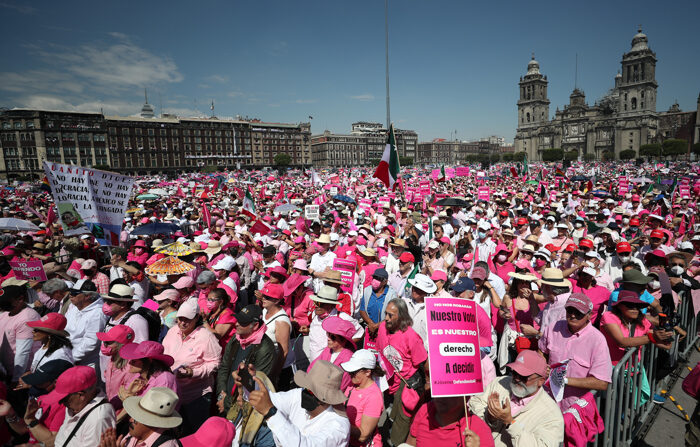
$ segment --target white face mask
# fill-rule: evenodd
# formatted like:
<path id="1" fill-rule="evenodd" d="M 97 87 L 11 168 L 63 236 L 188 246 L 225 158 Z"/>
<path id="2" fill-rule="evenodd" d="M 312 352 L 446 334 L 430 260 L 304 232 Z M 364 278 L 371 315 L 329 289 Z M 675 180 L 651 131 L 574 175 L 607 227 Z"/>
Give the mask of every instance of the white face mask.
<path id="1" fill-rule="evenodd" d="M 670 269 L 673 274 L 679 276 L 684 272 L 684 268 L 680 266 L 674 266 Z"/>
<path id="2" fill-rule="evenodd" d="M 625 225 L 629 224 L 629 222 L 630 220 L 626 218 L 623 218 L 622 221 L 623 224 Z"/>
<path id="3" fill-rule="evenodd" d="M 653 280 L 649 283 L 649 287 L 653 290 L 659 289 L 660 287 L 660 282 L 657 280 Z"/>
<path id="4" fill-rule="evenodd" d="M 503 263 L 507 260 L 507 256 L 503 254 L 501 254 L 497 256 L 497 261 L 501 263 Z"/>
<path id="5" fill-rule="evenodd" d="M 576 228 L 580 228 L 584 225 L 580 222 L 576 222 L 575 225 Z"/>
<path id="6" fill-rule="evenodd" d="M 619 256 L 618 254 L 618 257 L 619 261 L 623 264 L 625 264 L 629 262 L 631 258 L 631 256 Z"/>

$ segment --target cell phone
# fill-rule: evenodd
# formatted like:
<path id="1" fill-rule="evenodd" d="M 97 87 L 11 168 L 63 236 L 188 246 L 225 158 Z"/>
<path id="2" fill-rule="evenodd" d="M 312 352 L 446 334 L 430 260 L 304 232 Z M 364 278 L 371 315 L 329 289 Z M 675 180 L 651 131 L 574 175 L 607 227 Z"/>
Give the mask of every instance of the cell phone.
<path id="1" fill-rule="evenodd" d="M 237 372 L 241 380 L 243 387 L 249 392 L 256 390 L 256 384 L 246 365 L 246 367 L 245 367 Z"/>

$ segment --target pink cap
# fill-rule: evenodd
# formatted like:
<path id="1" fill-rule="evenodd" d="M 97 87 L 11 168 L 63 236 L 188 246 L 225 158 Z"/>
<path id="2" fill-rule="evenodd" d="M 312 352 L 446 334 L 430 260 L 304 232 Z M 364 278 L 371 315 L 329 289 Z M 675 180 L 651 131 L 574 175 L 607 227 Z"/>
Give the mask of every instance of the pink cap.
<path id="1" fill-rule="evenodd" d="M 449 238 L 450 237 L 444 236 L 440 239 L 441 244 L 442 243 L 444 243 L 449 245 L 451 242 Z"/>
<path id="2" fill-rule="evenodd" d="M 226 419 L 218 416 L 214 416 L 207 419 L 194 434 L 184 437 L 179 440 L 183 447 L 229 447 L 232 443 L 236 433 L 234 424 Z"/>
<path id="3" fill-rule="evenodd" d="M 434 270 L 432 276 L 429 278 L 434 281 L 440 281 L 438 280 L 446 281 L 447 279 L 447 275 L 445 271 L 439 270 L 435 269 L 437 270 Z"/>
<path id="4" fill-rule="evenodd" d="M 153 296 L 153 299 L 157 301 L 169 300 L 174 301 L 180 301 L 180 294 L 178 290 L 174 289 L 168 289 L 158 294 Z M 187 278 L 190 279 L 192 278 Z"/>
<path id="5" fill-rule="evenodd" d="M 481 267 L 475 267 L 472 271 L 472 272 L 470 276 L 471 279 L 478 279 L 485 280 L 487 276 L 485 269 Z"/>
<path id="6" fill-rule="evenodd" d="M 353 337 L 356 331 L 352 323 L 336 316 L 332 316 L 325 319 L 322 324 L 322 328 L 328 333 L 340 336 L 346 340 L 348 348 L 354 351 L 354 346 Z"/>
<path id="7" fill-rule="evenodd" d="M 171 285 L 176 289 L 184 289 L 189 288 L 194 286 L 195 284 L 194 280 L 191 277 L 187 276 L 183 276 L 174 283 Z"/>
<path id="8" fill-rule="evenodd" d="M 638 194 L 634 194 L 633 196 L 632 194 L 631 201 L 635 202 L 633 201 L 640 201 L 640 196 Z"/>
<path id="9" fill-rule="evenodd" d="M 61 400 L 70 394 L 85 390 L 95 385 L 97 380 L 96 371 L 93 367 L 85 366 L 75 366 L 68 369 L 61 374 L 57 380 L 53 393 Z"/>
<path id="10" fill-rule="evenodd" d="M 27 326 L 35 328 L 42 328 L 51 330 L 56 331 L 64 331 L 67 323 L 66 317 L 59 313 L 53 312 L 47 314 L 40 319 L 35 321 L 26 322 Z"/>
<path id="11" fill-rule="evenodd" d="M 139 239 L 134 243 L 132 247 L 138 247 L 145 248 L 147 247 L 146 244 L 145 240 Z"/>
<path id="12" fill-rule="evenodd" d="M 97 332 L 97 338 L 104 342 L 116 342 L 125 345 L 129 343 L 133 342 L 135 334 L 132 328 L 128 326 L 124 325 L 116 325 L 111 328 L 108 332 Z"/>
<path id="13" fill-rule="evenodd" d="M 157 312 L 159 308 L 159 304 L 153 299 L 149 299 L 145 301 L 141 307 Z"/>
<path id="14" fill-rule="evenodd" d="M 95 260 L 91 259 L 88 259 L 84 261 L 81 266 L 81 270 L 89 270 L 97 267 L 97 263 Z"/>
<path id="15" fill-rule="evenodd" d="M 141 225 L 142 224 L 147 224 L 149 222 L 148 218 L 145 217 L 140 220 Z"/>
<path id="16" fill-rule="evenodd" d="M 293 268 L 305 271 L 308 271 L 308 266 L 306 260 L 300 258 L 295 260 L 293 266 Z"/>
<path id="17" fill-rule="evenodd" d="M 148 340 L 140 343 L 132 343 L 125 345 L 120 349 L 119 354 L 122 358 L 129 360 L 142 359 L 146 358 L 160 361 L 164 363 L 168 366 L 172 366 L 174 362 L 173 357 L 164 354 L 164 349 L 163 345 L 157 342 Z"/>
<path id="18" fill-rule="evenodd" d="M 548 366 L 543 356 L 532 350 L 525 350 L 520 352 L 514 361 L 506 365 L 519 374 L 526 377 L 536 373 L 542 377 L 548 377 Z"/>

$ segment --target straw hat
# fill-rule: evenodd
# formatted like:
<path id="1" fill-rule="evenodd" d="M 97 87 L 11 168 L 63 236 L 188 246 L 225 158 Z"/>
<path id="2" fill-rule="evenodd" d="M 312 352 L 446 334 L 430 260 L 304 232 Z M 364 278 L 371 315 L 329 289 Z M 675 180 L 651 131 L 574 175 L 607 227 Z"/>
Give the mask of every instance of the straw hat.
<path id="1" fill-rule="evenodd" d="M 326 272 L 324 276 L 321 278 L 324 283 L 338 284 L 342 285 L 343 284 L 342 279 L 342 273 L 339 271 L 331 270 L 327 272 Z"/>
<path id="2" fill-rule="evenodd" d="M 512 278 L 532 282 L 537 280 L 537 277 L 533 275 L 520 273 L 512 272 L 508 272 L 508 276 Z"/>
<path id="3" fill-rule="evenodd" d="M 316 240 L 317 243 L 324 244 L 330 244 L 331 242 L 330 238 L 328 234 L 321 234 Z"/>
<path id="4" fill-rule="evenodd" d="M 212 256 L 220 252 L 222 248 L 221 243 L 217 240 L 212 240 L 207 243 L 207 248 L 203 250 L 207 255 L 211 255 Z"/>
<path id="5" fill-rule="evenodd" d="M 136 396 L 128 397 L 123 403 L 124 408 L 133 419 L 149 427 L 162 428 L 173 428 L 179 426 L 182 422 L 182 418 L 175 410 L 179 400 L 178 396 L 174 391 L 169 388 L 161 387 L 155 387 L 150 389 L 142 396 Z"/>
<path id="6" fill-rule="evenodd" d="M 318 293 L 310 296 L 311 300 L 323 303 L 336 305 L 340 303 L 338 299 L 338 292 L 334 287 L 324 285 L 320 289 Z"/>
<path id="7" fill-rule="evenodd" d="M 360 250 L 360 253 L 365 256 L 368 257 L 376 257 L 377 255 L 376 249 L 368 247 L 363 250 Z"/>
<path id="8" fill-rule="evenodd" d="M 134 297 L 134 290 L 132 287 L 122 284 L 114 284 L 110 289 L 108 295 L 102 295 L 102 298 L 106 300 L 125 302 L 133 302 L 137 300 Z"/>
<path id="9" fill-rule="evenodd" d="M 571 282 L 563 277 L 563 272 L 556 268 L 547 268 L 542 272 L 542 277 L 539 281 L 540 283 L 550 285 L 557 287 L 562 286 L 571 287 Z"/>

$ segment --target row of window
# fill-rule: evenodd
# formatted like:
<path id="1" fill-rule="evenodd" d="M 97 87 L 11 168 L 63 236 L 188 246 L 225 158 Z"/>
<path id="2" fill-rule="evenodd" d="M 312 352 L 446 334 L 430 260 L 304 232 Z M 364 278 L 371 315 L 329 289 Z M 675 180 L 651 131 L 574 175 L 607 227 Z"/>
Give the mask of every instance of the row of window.
<path id="1" fill-rule="evenodd" d="M 18 130 L 25 129 L 31 129 L 35 128 L 33 121 L 16 121 L 12 122 L 8 121 L 2 121 L 2 130 L 9 130 L 13 129 Z"/>

